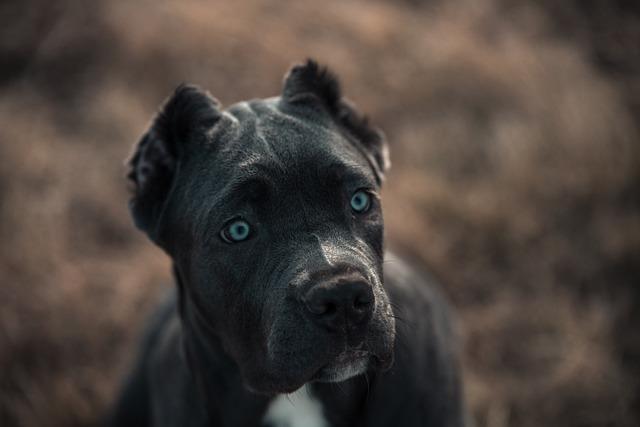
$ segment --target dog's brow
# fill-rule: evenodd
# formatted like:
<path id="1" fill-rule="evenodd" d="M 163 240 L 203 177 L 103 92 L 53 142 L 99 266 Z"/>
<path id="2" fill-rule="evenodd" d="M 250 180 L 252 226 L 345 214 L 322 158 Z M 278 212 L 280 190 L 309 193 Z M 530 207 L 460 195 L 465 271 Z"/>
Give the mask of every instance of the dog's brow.
<path id="1" fill-rule="evenodd" d="M 273 183 L 268 178 L 255 176 L 254 177 L 246 178 L 232 182 L 228 188 L 231 193 L 241 199 L 256 201 L 265 201 L 269 196 L 270 191 L 273 187 Z"/>
<path id="2" fill-rule="evenodd" d="M 266 201 L 269 196 L 271 190 L 274 186 L 271 180 L 255 170 L 256 173 L 243 173 L 241 176 L 231 180 L 224 188 L 221 193 L 222 200 L 237 200 L 239 201 L 250 200 L 259 202 Z"/>
<path id="3" fill-rule="evenodd" d="M 359 182 L 364 184 L 373 185 L 375 180 L 370 170 L 356 163 L 348 162 L 347 164 L 341 163 L 333 163 L 321 169 L 327 175 L 329 179 L 337 184 L 348 182 Z"/>

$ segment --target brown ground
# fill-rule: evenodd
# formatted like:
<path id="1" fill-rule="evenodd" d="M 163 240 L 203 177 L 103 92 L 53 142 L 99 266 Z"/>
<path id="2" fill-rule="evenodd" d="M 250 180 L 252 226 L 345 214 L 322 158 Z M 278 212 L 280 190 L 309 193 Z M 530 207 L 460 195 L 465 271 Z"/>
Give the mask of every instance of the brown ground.
<path id="1" fill-rule="evenodd" d="M 640 111 L 640 15 L 637 3 L 618 0 L 524 2 L 520 0 L 387 1 L 268 1 L 94 2 L 33 0 L 0 4 L 0 412 L 1 426 L 95 426 L 128 362 L 143 320 L 160 296 L 169 276 L 167 258 L 132 227 L 127 211 L 123 161 L 162 99 L 181 81 L 199 82 L 226 104 L 247 98 L 276 95 L 282 75 L 292 62 L 312 56 L 335 68 L 352 98 L 385 129 L 392 145 L 393 168 L 384 195 L 390 245 L 428 265 L 441 279 L 460 316 L 468 400 L 478 427 L 637 426 L 639 422 L 640 343 L 635 331 L 640 324 L 640 149 L 638 138 Z"/>

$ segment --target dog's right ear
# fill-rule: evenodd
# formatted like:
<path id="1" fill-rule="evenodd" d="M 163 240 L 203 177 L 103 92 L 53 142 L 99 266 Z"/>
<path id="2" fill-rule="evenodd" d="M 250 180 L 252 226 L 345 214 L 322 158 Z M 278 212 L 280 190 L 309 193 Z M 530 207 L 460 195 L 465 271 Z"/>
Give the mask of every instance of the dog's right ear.
<path id="1" fill-rule="evenodd" d="M 166 102 L 153 121 L 151 126 L 136 146 L 133 154 L 128 161 L 129 170 L 127 176 L 132 185 L 132 196 L 129 206 L 136 226 L 147 233 L 151 239 L 157 242 L 158 226 L 172 186 L 174 175 L 181 157 L 190 143 L 206 139 L 207 133 L 220 119 L 219 103 L 205 91 L 190 85 L 180 85 Z"/>

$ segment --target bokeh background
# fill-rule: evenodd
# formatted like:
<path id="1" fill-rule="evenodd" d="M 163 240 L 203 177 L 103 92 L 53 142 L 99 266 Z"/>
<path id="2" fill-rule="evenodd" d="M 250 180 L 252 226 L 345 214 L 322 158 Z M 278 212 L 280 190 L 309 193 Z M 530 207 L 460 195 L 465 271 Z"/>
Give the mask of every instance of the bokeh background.
<path id="1" fill-rule="evenodd" d="M 383 194 L 389 246 L 429 268 L 440 280 L 459 317 L 467 400 L 478 427 L 635 426 L 640 424 L 640 92 L 640 2 L 616 0 L 257 1 L 6 1 L 0 7 L 0 426 L 97 426 L 131 357 L 145 317 L 170 285 L 169 260 L 132 227 L 127 208 L 128 195 L 123 162 L 161 102 L 180 81 L 199 83 L 227 105 L 248 98 L 273 96 L 279 92 L 282 76 L 292 63 L 313 57 L 331 66 L 341 77 L 347 94 L 385 130 L 391 145 L 393 167 Z"/>

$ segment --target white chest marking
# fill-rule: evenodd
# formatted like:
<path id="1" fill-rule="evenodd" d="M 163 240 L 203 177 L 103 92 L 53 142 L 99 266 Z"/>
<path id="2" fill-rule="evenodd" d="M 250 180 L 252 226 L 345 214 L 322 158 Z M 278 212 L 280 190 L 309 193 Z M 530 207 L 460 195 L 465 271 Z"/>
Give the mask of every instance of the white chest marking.
<path id="1" fill-rule="evenodd" d="M 313 397 L 307 386 L 305 385 L 293 393 L 286 395 L 279 395 L 271 401 L 263 420 L 268 425 L 274 427 L 330 427 L 323 415 L 322 406 L 321 402 Z"/>

